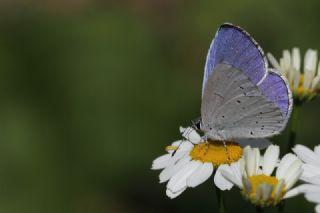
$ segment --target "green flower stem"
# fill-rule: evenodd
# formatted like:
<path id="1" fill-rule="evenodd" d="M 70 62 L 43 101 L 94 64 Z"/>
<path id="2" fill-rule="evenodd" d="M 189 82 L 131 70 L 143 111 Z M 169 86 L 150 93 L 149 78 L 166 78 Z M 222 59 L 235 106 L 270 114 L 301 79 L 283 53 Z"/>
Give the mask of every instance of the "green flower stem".
<path id="1" fill-rule="evenodd" d="M 225 206 L 224 195 L 223 191 L 216 187 L 214 188 L 216 188 L 216 192 L 218 205 L 218 212 L 221 213 L 225 213 Z"/>
<path id="2" fill-rule="evenodd" d="M 294 146 L 295 146 L 296 142 L 297 131 L 298 115 L 300 110 L 300 106 L 299 105 L 295 105 L 293 111 L 292 110 L 291 120 L 289 126 L 289 136 L 288 147 L 288 151 L 289 153 Z"/>

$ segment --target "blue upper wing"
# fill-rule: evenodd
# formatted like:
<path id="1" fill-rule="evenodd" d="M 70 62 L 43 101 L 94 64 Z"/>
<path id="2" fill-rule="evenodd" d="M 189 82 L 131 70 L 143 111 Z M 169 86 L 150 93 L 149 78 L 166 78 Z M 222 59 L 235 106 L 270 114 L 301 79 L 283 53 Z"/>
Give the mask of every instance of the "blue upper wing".
<path id="1" fill-rule="evenodd" d="M 253 83 L 258 84 L 267 74 L 267 62 L 265 58 L 262 50 L 255 41 L 249 34 L 239 27 L 234 26 L 230 24 L 222 24 L 219 28 L 210 46 L 207 56 L 203 81 L 202 92 L 203 96 L 204 87 L 209 76 L 213 71 L 217 64 L 227 64 L 232 66 L 244 72 L 250 79 Z"/>

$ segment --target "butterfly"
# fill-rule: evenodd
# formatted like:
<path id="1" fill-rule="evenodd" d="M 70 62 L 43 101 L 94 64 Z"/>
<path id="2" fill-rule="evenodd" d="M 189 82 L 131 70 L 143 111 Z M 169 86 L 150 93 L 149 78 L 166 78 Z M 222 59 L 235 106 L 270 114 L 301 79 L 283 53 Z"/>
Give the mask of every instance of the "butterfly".
<path id="1" fill-rule="evenodd" d="M 209 49 L 206 60 L 203 80 L 202 93 L 200 130 L 204 133 L 204 137 L 212 140 L 227 141 L 237 139 L 254 139 L 270 137 L 279 134 L 285 127 L 291 114 L 293 101 L 291 92 L 285 78 L 275 70 L 268 68 L 268 64 L 262 49 L 257 43 L 246 31 L 239 27 L 226 23 L 219 27 Z"/>

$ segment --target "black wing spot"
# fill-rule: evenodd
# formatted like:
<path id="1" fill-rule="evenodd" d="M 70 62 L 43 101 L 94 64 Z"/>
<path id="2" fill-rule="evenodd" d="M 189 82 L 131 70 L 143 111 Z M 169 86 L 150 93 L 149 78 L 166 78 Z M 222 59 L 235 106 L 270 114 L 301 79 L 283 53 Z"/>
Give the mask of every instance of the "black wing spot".
<path id="1" fill-rule="evenodd" d="M 260 122 L 256 121 L 256 125 L 257 124 Z"/>
<path id="2" fill-rule="evenodd" d="M 243 90 L 244 88 L 245 87 L 239 86 L 239 88 Z"/>
<path id="3" fill-rule="evenodd" d="M 237 103 L 241 103 L 241 101 L 239 100 L 237 100 Z"/>
<path id="4" fill-rule="evenodd" d="M 251 130 L 250 134 L 253 135 L 253 132 Z"/>
<path id="5" fill-rule="evenodd" d="M 258 113 L 261 115 L 264 113 L 260 112 Z"/>
<path id="6" fill-rule="evenodd" d="M 222 114 L 222 118 L 225 118 L 224 114 L 223 116 Z"/>

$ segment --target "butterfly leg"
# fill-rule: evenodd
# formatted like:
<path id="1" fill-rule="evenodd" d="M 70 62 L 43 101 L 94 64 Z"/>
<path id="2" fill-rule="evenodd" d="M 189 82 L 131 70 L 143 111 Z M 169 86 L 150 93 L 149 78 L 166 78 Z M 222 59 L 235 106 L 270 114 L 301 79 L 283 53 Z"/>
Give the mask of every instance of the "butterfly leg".
<path id="1" fill-rule="evenodd" d="M 226 141 L 224 140 L 222 141 L 224 146 L 227 157 L 229 161 L 231 160 L 230 157 L 230 155 L 229 155 L 226 143 Z"/>
<path id="2" fill-rule="evenodd" d="M 205 156 L 208 152 L 209 148 L 209 143 L 207 139 L 207 138 L 206 134 L 205 137 L 204 135 L 202 139 L 206 145 L 205 154 Z"/>

